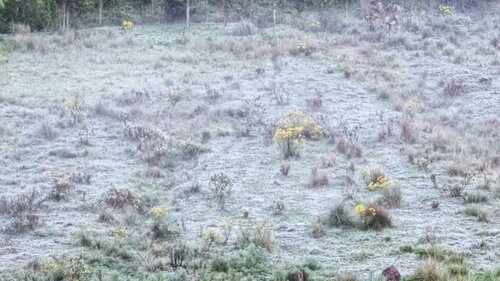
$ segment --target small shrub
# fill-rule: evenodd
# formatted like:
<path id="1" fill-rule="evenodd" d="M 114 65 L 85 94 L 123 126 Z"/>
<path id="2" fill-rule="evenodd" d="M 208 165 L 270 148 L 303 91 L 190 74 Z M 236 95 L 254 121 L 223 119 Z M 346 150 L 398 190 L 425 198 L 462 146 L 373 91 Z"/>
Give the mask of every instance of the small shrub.
<path id="1" fill-rule="evenodd" d="M 256 247 L 250 246 L 251 247 L 228 254 L 222 255 L 215 255 L 208 263 L 208 268 L 200 272 L 200 280 L 267 280 L 271 272 L 272 267 L 268 261 L 264 252 Z"/>
<path id="2" fill-rule="evenodd" d="M 214 104 L 220 99 L 222 95 L 221 94 L 219 90 L 213 89 L 207 84 L 206 86 L 205 84 L 206 92 L 206 98 L 209 103 Z"/>
<path id="3" fill-rule="evenodd" d="M 488 197 L 486 195 L 475 193 L 464 193 L 463 192 L 462 197 L 465 203 L 481 203 L 486 202 L 488 201 Z"/>
<path id="4" fill-rule="evenodd" d="M 184 156 L 188 158 L 192 158 L 197 156 L 201 153 L 205 151 L 201 144 L 190 139 L 186 140 L 181 142 L 180 145 L 181 150 Z"/>
<path id="5" fill-rule="evenodd" d="M 67 198 L 70 192 L 75 186 L 74 182 L 71 181 L 70 177 L 62 177 L 58 178 L 54 178 L 53 181 L 51 196 L 54 200 L 59 201 Z"/>
<path id="6" fill-rule="evenodd" d="M 416 140 L 416 133 L 413 126 L 413 119 L 410 114 L 409 114 L 404 113 L 400 121 L 400 135 L 403 140 L 407 143 L 414 143 Z"/>
<path id="7" fill-rule="evenodd" d="M 471 207 L 466 209 L 465 210 L 465 214 L 472 217 L 476 217 L 480 222 L 488 222 L 488 214 L 482 210 L 478 208 Z"/>
<path id="8" fill-rule="evenodd" d="M 290 164 L 282 164 L 280 167 L 280 172 L 284 177 L 288 176 L 290 169 Z"/>
<path id="9" fill-rule="evenodd" d="M 383 208 L 378 205 L 374 203 L 370 203 L 365 206 L 364 204 L 359 204 L 355 207 L 355 211 L 356 215 L 360 218 L 360 225 L 362 229 L 369 229 L 380 230 L 384 228 L 392 226 L 392 221 L 388 213 Z"/>
<path id="10" fill-rule="evenodd" d="M 31 29 L 29 25 L 23 24 L 13 24 L 10 29 L 10 34 L 19 36 L 27 36 L 31 34 Z"/>
<path id="11" fill-rule="evenodd" d="M 67 159 L 71 158 L 75 158 L 79 155 L 76 153 L 63 148 L 59 148 L 61 149 L 57 149 L 49 151 L 49 156 L 56 156 L 60 158 L 64 158 Z"/>
<path id="12" fill-rule="evenodd" d="M 319 220 L 315 222 L 312 227 L 311 236 L 316 239 L 320 238 L 326 235 L 326 232 L 325 227 Z"/>
<path id="13" fill-rule="evenodd" d="M 345 205 L 344 204 L 340 204 L 331 209 L 331 210 L 327 217 L 326 222 L 329 226 L 334 227 L 350 227 L 354 225 L 354 222 L 349 212 L 345 209 Z"/>
<path id="14" fill-rule="evenodd" d="M 327 186 L 329 182 L 327 173 L 324 171 L 316 169 L 318 168 L 313 168 L 310 177 L 310 181 L 309 185 L 312 187 L 320 187 Z"/>
<path id="15" fill-rule="evenodd" d="M 81 256 L 70 258 L 64 257 L 47 262 L 42 265 L 41 273 L 43 280 L 69 280 L 90 281 L 91 275 L 89 269 L 84 260 Z"/>
<path id="16" fill-rule="evenodd" d="M 175 269 L 179 267 L 183 267 L 185 263 L 188 253 L 188 249 L 186 245 L 180 241 L 178 241 L 178 242 L 168 247 L 167 250 L 169 261 L 170 266 Z"/>
<path id="17" fill-rule="evenodd" d="M 90 137 L 93 133 L 93 128 L 90 126 L 84 126 L 80 128 L 78 133 L 80 146 L 81 145 L 88 145 L 90 144 L 89 139 L 90 141 Z"/>
<path id="18" fill-rule="evenodd" d="M 118 189 L 113 187 L 107 191 L 105 195 L 103 200 L 105 204 L 112 208 L 119 209 L 124 209 L 128 207 L 135 209 L 142 209 L 142 200 L 131 191 L 128 189 Z"/>
<path id="19" fill-rule="evenodd" d="M 276 201 L 275 201 L 273 206 L 274 212 L 275 214 L 280 215 L 285 211 L 285 204 L 283 200 L 278 200 Z"/>
<path id="20" fill-rule="evenodd" d="M 220 174 L 216 174 L 211 176 L 209 184 L 213 191 L 215 199 L 216 199 L 218 204 L 221 209 L 224 209 L 228 198 L 231 196 L 231 191 L 234 183 L 230 177 L 225 174 L 226 173 L 221 172 Z"/>
<path id="21" fill-rule="evenodd" d="M 464 192 L 464 187 L 461 183 L 457 182 L 453 182 L 453 183 L 448 184 L 446 188 L 450 194 L 451 197 L 458 197 L 462 196 L 463 190 Z"/>
<path id="22" fill-rule="evenodd" d="M 11 222 L 11 231 L 18 232 L 35 229 L 39 224 L 39 217 L 37 213 L 40 208 L 44 200 L 40 198 L 40 194 L 34 189 L 28 192 L 19 194 L 14 198 L 8 198 L 4 197 L 0 198 L 0 215 L 9 215 Z"/>
<path id="23" fill-rule="evenodd" d="M 232 32 L 232 35 L 235 36 L 241 37 L 244 36 L 250 36 L 255 34 L 255 29 L 256 29 L 253 23 L 246 21 L 242 21 L 238 23 L 237 23 Z"/>
<path id="24" fill-rule="evenodd" d="M 176 89 L 172 89 L 167 93 L 167 97 L 166 98 L 169 103 L 173 106 L 174 106 L 180 101 L 181 101 L 184 95 L 180 90 Z"/>
<path id="25" fill-rule="evenodd" d="M 454 97 L 455 97 L 461 94 L 465 91 L 465 87 L 464 83 L 460 80 L 455 78 L 453 78 L 445 82 L 444 93 L 449 96 Z"/>
<path id="26" fill-rule="evenodd" d="M 163 206 L 159 206 L 151 209 L 151 214 L 153 221 L 151 228 L 151 232 L 152 238 L 157 239 L 169 239 L 177 236 L 178 232 L 172 228 L 169 220 L 167 207 Z"/>
<path id="27" fill-rule="evenodd" d="M 264 88 L 272 103 L 276 103 L 275 104 L 280 106 L 289 104 L 290 97 L 290 93 L 289 92 L 284 90 L 282 84 L 280 84 L 273 82 L 268 86 Z"/>
<path id="28" fill-rule="evenodd" d="M 215 245 L 221 242 L 222 242 L 222 238 L 219 232 L 216 228 L 208 228 L 205 232 L 202 237 L 203 243 L 203 249 L 205 252 L 209 252 L 212 248 Z"/>
<path id="29" fill-rule="evenodd" d="M 169 151 L 168 139 L 161 130 L 154 128 L 147 127 L 143 126 L 132 126 L 127 124 L 125 131 L 126 136 L 131 139 L 137 141 L 137 149 L 142 155 L 144 159 L 149 165 L 154 166 L 160 166 L 161 161 L 165 158 Z"/>
<path id="30" fill-rule="evenodd" d="M 341 274 L 339 281 L 358 281 L 359 279 L 352 273 L 346 273 L 342 275 Z"/>
<path id="31" fill-rule="evenodd" d="M 272 246 L 272 241 L 271 224 L 270 220 L 266 219 L 256 220 L 258 219 L 252 219 L 251 217 L 244 214 L 242 218 L 237 222 L 238 235 L 237 242 L 238 243 L 244 246 L 253 245 L 269 250 L 271 250 Z"/>
<path id="32" fill-rule="evenodd" d="M 427 261 L 417 266 L 411 278 L 411 280 L 420 281 L 438 281 L 443 280 L 443 276 L 438 266 L 438 262 L 432 258 Z"/>
<path id="33" fill-rule="evenodd" d="M 48 140 L 52 140 L 56 138 L 58 134 L 57 130 L 49 123 L 48 122 L 44 122 L 40 127 L 39 132 L 42 137 Z"/>
<path id="34" fill-rule="evenodd" d="M 358 158 L 362 157 L 363 152 L 361 146 L 355 143 L 350 142 L 346 139 L 342 137 L 336 141 L 336 150 L 342 154 L 346 155 L 347 158 L 354 158 L 354 157 Z"/>
<path id="35" fill-rule="evenodd" d="M 74 97 L 73 99 L 66 100 L 63 105 L 63 110 L 61 114 L 63 118 L 67 118 L 66 119 L 71 126 L 75 126 L 83 121 L 85 117 L 85 113 L 84 113 L 80 102 L 78 97 Z"/>

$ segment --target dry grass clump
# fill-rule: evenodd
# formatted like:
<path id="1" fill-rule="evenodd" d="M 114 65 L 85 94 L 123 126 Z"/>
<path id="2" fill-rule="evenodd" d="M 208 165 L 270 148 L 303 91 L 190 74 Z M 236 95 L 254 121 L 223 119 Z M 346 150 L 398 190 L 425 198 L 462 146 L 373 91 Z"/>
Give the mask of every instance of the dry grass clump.
<path id="1" fill-rule="evenodd" d="M 442 274 L 440 269 L 439 268 L 438 263 L 435 259 L 429 258 L 429 260 L 417 266 L 414 273 L 412 277 L 412 280 L 419 281 L 438 281 L 443 280 L 443 274 Z"/>
<path id="2" fill-rule="evenodd" d="M 288 176 L 291 166 L 290 164 L 282 164 L 280 167 L 280 172 L 284 177 Z"/>
<path id="3" fill-rule="evenodd" d="M 241 37 L 244 36 L 250 36 L 255 34 L 256 33 L 256 29 L 252 22 L 246 21 L 242 21 L 238 23 L 237 23 L 235 27 L 233 28 L 232 33 L 233 36 Z"/>
<path id="4" fill-rule="evenodd" d="M 381 204 L 387 207 L 392 208 L 399 208 L 401 205 L 402 197 L 400 188 L 397 186 L 393 186 L 383 190 L 382 195 L 382 197 L 377 201 Z"/>
<path id="5" fill-rule="evenodd" d="M 467 209 L 466 207 L 465 213 L 466 215 L 475 217 L 481 222 L 486 222 L 490 221 L 488 219 L 487 213 L 478 208 L 474 207 L 468 207 Z"/>
<path id="6" fill-rule="evenodd" d="M 222 172 L 221 173 L 212 175 L 210 179 L 209 185 L 212 189 L 215 198 L 220 208 L 223 209 L 225 208 L 227 201 L 231 195 L 232 187 L 233 189 L 234 182 L 229 176 Z"/>
<path id="7" fill-rule="evenodd" d="M 445 82 L 444 89 L 444 93 L 449 96 L 454 97 L 455 97 L 461 94 L 465 91 L 465 86 L 462 80 L 455 78 L 453 78 Z"/>
<path id="8" fill-rule="evenodd" d="M 358 158 L 362 157 L 363 153 L 362 148 L 361 146 L 355 143 L 349 142 L 347 139 L 343 138 L 339 138 L 336 142 L 336 148 L 339 153 L 343 154 L 348 158 L 354 158 L 354 157 Z"/>
<path id="9" fill-rule="evenodd" d="M 48 140 L 52 140 L 56 138 L 58 134 L 57 129 L 54 128 L 51 124 L 47 122 L 43 122 L 40 127 L 39 130 L 39 134 L 44 138 Z"/>
<path id="10" fill-rule="evenodd" d="M 407 143 L 415 143 L 417 136 L 416 132 L 414 128 L 414 122 L 413 117 L 409 114 L 403 114 L 400 121 L 400 134 L 402 139 Z"/>
<path id="11" fill-rule="evenodd" d="M 154 166 L 159 166 L 163 158 L 167 155 L 168 151 L 168 138 L 164 135 L 162 131 L 158 129 L 142 126 L 132 126 L 127 124 L 125 132 L 128 137 L 137 141 L 137 149 L 142 155 L 144 159 L 149 165 Z"/>
<path id="12" fill-rule="evenodd" d="M 332 208 L 326 219 L 326 223 L 328 226 L 335 227 L 350 227 L 354 225 L 354 221 L 349 212 L 345 209 L 345 205 L 343 204 L 339 204 Z"/>
<path id="13" fill-rule="evenodd" d="M 70 191 L 75 187 L 75 183 L 71 180 L 71 177 L 58 177 L 60 178 L 55 178 L 53 179 L 53 183 L 51 195 L 50 195 L 53 200 L 59 201 L 65 199 L 69 196 Z"/>
<path id="14" fill-rule="evenodd" d="M 319 168 L 313 168 L 310 177 L 310 184 L 308 184 L 312 187 L 320 187 L 327 186 L 329 182 L 328 176 L 326 172 L 318 169 Z"/>

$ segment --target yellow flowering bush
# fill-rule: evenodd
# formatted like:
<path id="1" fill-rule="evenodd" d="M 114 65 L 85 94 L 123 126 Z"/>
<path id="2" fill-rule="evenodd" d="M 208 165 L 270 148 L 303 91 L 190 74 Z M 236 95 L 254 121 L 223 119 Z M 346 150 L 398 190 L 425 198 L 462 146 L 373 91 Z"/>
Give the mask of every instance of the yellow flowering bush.
<path id="1" fill-rule="evenodd" d="M 370 203 L 366 205 L 364 204 L 358 204 L 354 209 L 355 214 L 359 217 L 360 221 L 360 225 L 362 229 L 372 229 L 379 230 L 392 225 L 392 221 L 387 212 L 375 203 Z"/>
<path id="2" fill-rule="evenodd" d="M 132 29 L 134 27 L 134 23 L 131 21 L 124 20 L 122 23 L 122 28 L 127 31 Z"/>
<path id="3" fill-rule="evenodd" d="M 298 148 L 307 141 L 305 139 L 318 139 L 322 138 L 324 134 L 323 130 L 316 120 L 301 111 L 290 111 L 285 117 L 280 127 L 277 128 L 272 141 L 281 148 L 285 158 L 296 156 L 298 156 Z"/>
<path id="4" fill-rule="evenodd" d="M 451 7 L 447 5 L 439 5 L 438 9 L 439 9 L 440 14 L 444 16 L 449 16 L 453 15 L 453 12 Z"/>

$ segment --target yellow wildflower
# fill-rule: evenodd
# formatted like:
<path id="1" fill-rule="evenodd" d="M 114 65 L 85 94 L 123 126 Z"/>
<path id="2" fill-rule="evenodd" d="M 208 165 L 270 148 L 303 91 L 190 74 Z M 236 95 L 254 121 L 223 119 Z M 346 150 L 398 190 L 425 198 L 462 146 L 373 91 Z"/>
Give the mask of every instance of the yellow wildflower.
<path id="1" fill-rule="evenodd" d="M 365 212 L 366 208 L 365 208 L 364 204 L 358 204 L 355 208 L 355 212 L 358 216 L 362 216 Z"/>
<path id="2" fill-rule="evenodd" d="M 152 213 L 154 217 L 159 218 L 161 218 L 165 216 L 167 212 L 167 207 L 165 206 L 160 206 L 152 209 L 151 213 Z"/>
<path id="3" fill-rule="evenodd" d="M 119 229 L 115 230 L 112 232 L 112 236 L 115 238 L 120 238 L 125 236 L 126 234 L 124 230 L 122 229 Z"/>

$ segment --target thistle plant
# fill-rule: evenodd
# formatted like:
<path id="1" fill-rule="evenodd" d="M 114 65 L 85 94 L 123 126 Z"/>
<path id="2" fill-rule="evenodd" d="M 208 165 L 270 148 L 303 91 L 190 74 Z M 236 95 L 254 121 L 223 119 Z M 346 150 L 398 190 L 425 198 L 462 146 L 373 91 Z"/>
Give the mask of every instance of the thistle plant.
<path id="1" fill-rule="evenodd" d="M 305 114 L 301 111 L 290 111 L 285 117 L 281 126 L 276 129 L 273 139 L 273 142 L 280 147 L 285 158 L 294 157 L 298 156 L 298 150 L 301 145 L 305 144 L 307 139 L 317 140 L 322 138 L 324 134 L 322 128 L 315 119 Z"/>

